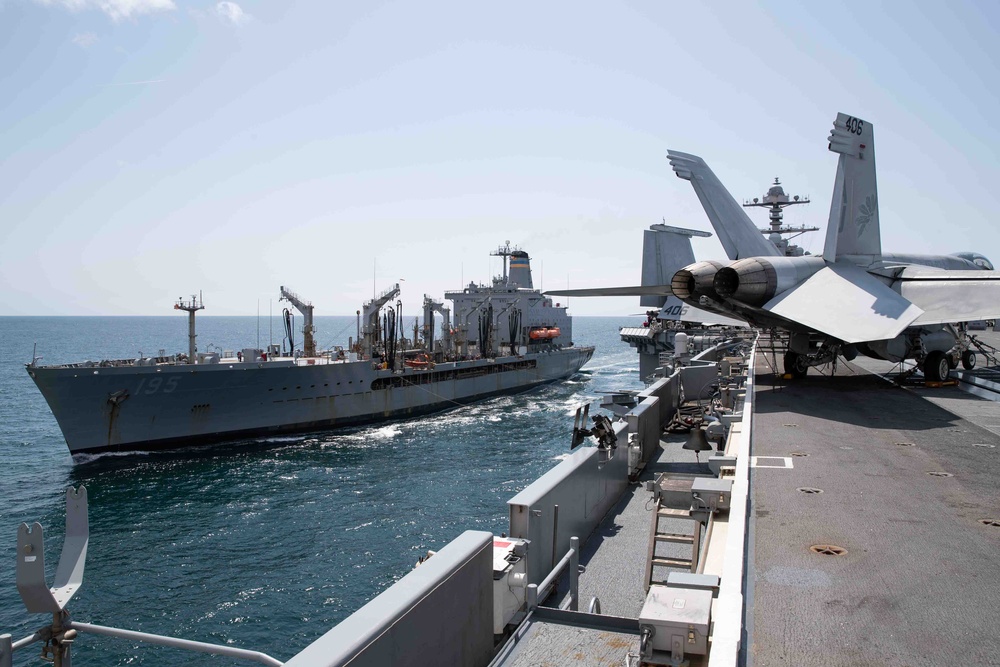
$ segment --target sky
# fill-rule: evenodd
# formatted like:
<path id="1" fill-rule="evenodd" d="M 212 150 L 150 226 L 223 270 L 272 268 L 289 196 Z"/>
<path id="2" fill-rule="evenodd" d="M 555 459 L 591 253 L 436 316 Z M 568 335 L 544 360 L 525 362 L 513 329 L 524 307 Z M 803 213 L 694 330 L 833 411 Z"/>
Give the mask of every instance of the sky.
<path id="1" fill-rule="evenodd" d="M 176 299 L 202 292 L 208 315 L 252 315 L 276 301 L 283 284 L 314 304 L 316 315 L 352 315 L 367 298 L 401 280 L 403 307 L 500 273 L 503 267 L 490 253 L 507 240 L 531 254 L 535 285 L 555 289 L 638 284 L 642 230 L 659 223 L 712 231 L 689 183 L 675 177 L 665 157 L 668 148 L 701 155 L 738 201 L 762 196 L 777 175 L 788 193 L 811 197 L 811 204 L 788 209 L 786 223 L 826 226 L 837 158 L 825 145 L 837 111 L 861 118 L 875 126 L 883 250 L 939 254 L 973 249 L 1000 263 L 1000 4 L 993 2 L 587 2 L 289 2 L 269 0 L 0 0 L 0 315 L 170 315 Z M 640 312 L 637 298 L 573 299 L 569 311 L 576 315 L 623 315 Z M 725 259 L 715 237 L 693 241 L 697 259 Z M 822 252 L 823 231 L 799 239 L 807 251 Z M 766 211 L 753 209 L 750 217 L 766 227 Z"/>

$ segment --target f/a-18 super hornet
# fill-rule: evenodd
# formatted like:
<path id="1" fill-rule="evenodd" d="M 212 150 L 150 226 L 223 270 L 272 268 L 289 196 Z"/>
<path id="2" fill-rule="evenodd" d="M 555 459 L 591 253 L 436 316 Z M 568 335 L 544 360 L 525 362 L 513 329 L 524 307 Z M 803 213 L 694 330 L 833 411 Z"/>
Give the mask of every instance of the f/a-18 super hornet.
<path id="1" fill-rule="evenodd" d="M 691 182 L 730 260 L 694 262 L 675 273 L 669 285 L 551 292 L 573 296 L 673 294 L 690 305 L 746 319 L 753 326 L 786 330 L 791 334 L 785 361 L 785 371 L 802 378 L 809 367 L 829 363 L 839 355 L 849 360 L 860 354 L 889 361 L 917 360 L 928 380 L 944 380 L 959 362 L 970 369 L 976 362 L 966 331 L 966 322 L 1000 317 L 1000 274 L 985 256 L 971 251 L 945 255 L 883 254 L 880 235 L 873 129 L 871 123 L 839 113 L 829 138 L 829 150 L 840 154 L 823 255 L 786 257 L 765 239 L 701 157 L 669 150 L 668 157 L 676 175 Z"/>

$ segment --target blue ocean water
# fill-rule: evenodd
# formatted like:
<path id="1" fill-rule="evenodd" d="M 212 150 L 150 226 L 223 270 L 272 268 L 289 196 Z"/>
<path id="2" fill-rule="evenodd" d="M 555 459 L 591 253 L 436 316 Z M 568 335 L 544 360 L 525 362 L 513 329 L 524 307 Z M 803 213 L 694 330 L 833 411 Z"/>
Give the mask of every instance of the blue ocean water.
<path id="1" fill-rule="evenodd" d="M 635 351 L 619 341 L 617 327 L 640 324 L 637 318 L 574 318 L 575 344 L 597 346 L 595 356 L 582 372 L 567 381 L 421 418 L 366 427 L 162 453 L 97 456 L 74 464 L 51 412 L 24 370 L 35 343 L 44 363 L 132 357 L 187 349 L 187 318 L 177 317 L 0 317 L 0 631 L 19 640 L 50 620 L 44 615 L 26 614 L 14 584 L 16 529 L 21 522 L 40 521 L 46 530 L 47 567 L 50 582 L 62 547 L 66 487 L 86 484 L 90 501 L 90 540 L 84 584 L 69 606 L 75 620 L 248 648 L 286 660 L 412 569 L 419 556 L 444 545 L 467 528 L 499 532 L 507 530 L 507 500 L 568 454 L 574 408 L 612 389 L 641 388 Z M 94 635 L 82 635 L 73 648 L 75 665 L 233 665 L 245 663 Z M 260 327 L 256 318 L 204 316 L 198 319 L 199 349 L 239 349 L 272 340 L 267 321 Z M 324 345 L 343 344 L 356 332 L 354 317 L 317 317 L 318 341 Z M 38 664 L 38 645 L 17 653 L 14 665 Z"/>

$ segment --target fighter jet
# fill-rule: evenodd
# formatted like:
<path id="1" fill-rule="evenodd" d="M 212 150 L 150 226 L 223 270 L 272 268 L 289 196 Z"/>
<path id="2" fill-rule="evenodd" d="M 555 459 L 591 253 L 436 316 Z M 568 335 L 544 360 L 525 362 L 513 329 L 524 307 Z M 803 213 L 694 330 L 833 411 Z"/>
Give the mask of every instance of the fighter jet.
<path id="1" fill-rule="evenodd" d="M 668 157 L 677 176 L 691 182 L 731 262 L 705 261 L 691 264 L 676 272 L 669 285 L 611 289 L 614 295 L 673 294 L 686 303 L 723 314 L 738 316 L 756 327 L 781 329 L 790 332 L 789 349 L 784 358 L 785 371 L 804 378 L 809 367 L 831 362 L 839 355 L 851 360 L 859 354 L 892 361 L 916 359 L 928 380 L 944 380 L 960 362 L 968 369 L 976 364 L 966 331 L 968 321 L 1000 317 L 1000 275 L 985 256 L 971 251 L 939 256 L 882 253 L 880 234 L 873 130 L 872 123 L 839 112 L 828 141 L 828 148 L 839 156 L 823 256 L 784 257 L 766 240 L 701 157 L 669 150 Z M 595 296 L 602 290 L 566 290 L 549 294 Z"/>

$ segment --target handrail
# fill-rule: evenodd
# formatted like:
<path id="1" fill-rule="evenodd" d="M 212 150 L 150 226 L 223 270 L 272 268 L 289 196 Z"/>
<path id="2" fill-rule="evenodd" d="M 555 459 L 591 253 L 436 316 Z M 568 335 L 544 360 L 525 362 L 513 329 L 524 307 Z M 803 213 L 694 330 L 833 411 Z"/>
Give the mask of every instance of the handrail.
<path id="1" fill-rule="evenodd" d="M 579 538 L 574 536 L 570 538 L 571 547 L 540 584 L 529 584 L 526 593 L 526 611 L 530 612 L 537 607 L 539 598 L 544 599 L 549 594 L 549 590 L 565 568 L 569 566 L 570 591 L 569 610 L 578 611 L 579 576 Z"/>
<path id="2" fill-rule="evenodd" d="M 759 334 L 753 343 L 748 360 L 741 432 L 733 453 L 737 458 L 729 517 L 729 530 L 726 541 L 724 561 L 719 591 L 713 610 L 714 630 L 712 634 L 712 648 L 708 661 L 709 667 L 728 667 L 738 664 L 745 610 L 743 591 L 748 516 L 750 471 L 749 460 L 753 451 L 752 424 L 756 387 L 754 368 L 760 338 Z"/>
<path id="3" fill-rule="evenodd" d="M 270 667 L 282 667 L 284 663 L 264 653 L 239 648 L 160 635 L 73 621 L 65 625 L 80 632 L 89 632 L 102 635 L 145 642 L 170 647 L 217 655 L 221 655 L 248 660 L 264 664 Z"/>

